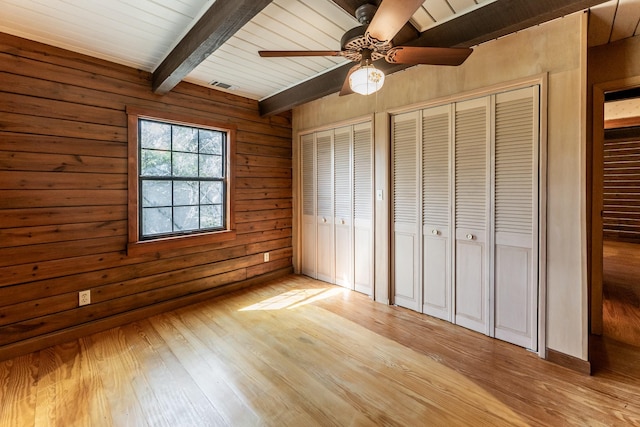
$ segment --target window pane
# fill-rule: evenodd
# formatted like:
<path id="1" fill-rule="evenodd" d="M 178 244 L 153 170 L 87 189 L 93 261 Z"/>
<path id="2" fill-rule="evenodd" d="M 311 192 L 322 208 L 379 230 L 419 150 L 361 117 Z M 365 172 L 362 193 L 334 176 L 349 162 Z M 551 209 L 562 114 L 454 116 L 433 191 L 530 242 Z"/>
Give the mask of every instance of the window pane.
<path id="1" fill-rule="evenodd" d="M 164 150 L 171 150 L 171 125 L 151 121 L 141 120 L 140 123 L 140 144 L 141 148 L 148 148 Z"/>
<path id="2" fill-rule="evenodd" d="M 179 153 L 175 152 L 173 154 L 173 176 L 182 177 L 198 177 L 198 154 Z"/>
<path id="3" fill-rule="evenodd" d="M 167 151 L 147 150 L 142 150 L 141 155 L 141 176 L 171 176 L 171 153 Z"/>
<path id="4" fill-rule="evenodd" d="M 221 205 L 206 205 L 201 207 L 201 228 L 219 228 L 223 226 L 222 207 Z"/>
<path id="5" fill-rule="evenodd" d="M 171 189 L 171 181 L 156 181 L 144 180 L 142 183 L 142 206 L 145 207 L 172 206 Z"/>
<path id="6" fill-rule="evenodd" d="M 223 178 L 222 158 L 221 156 L 211 155 L 204 155 L 200 154 L 200 177 L 217 178 Z"/>
<path id="7" fill-rule="evenodd" d="M 199 130 L 200 142 L 200 153 L 222 155 L 223 133 L 218 131 L 204 130 Z"/>
<path id="8" fill-rule="evenodd" d="M 189 152 L 196 153 L 198 152 L 198 130 L 193 128 L 181 126 L 176 126 L 174 125 L 172 129 L 173 135 L 173 145 L 172 150 L 177 151 Z"/>
<path id="9" fill-rule="evenodd" d="M 139 200 L 141 238 L 156 238 L 169 235 L 187 234 L 199 230 L 215 230 L 224 229 L 226 222 L 225 200 L 227 189 L 225 180 L 227 132 L 222 131 L 203 129 L 193 126 L 158 122 L 152 119 L 139 119 L 139 181 L 140 185 Z"/>
<path id="10" fill-rule="evenodd" d="M 194 230 L 199 228 L 199 206 L 189 206 L 185 207 L 174 207 L 174 227 L 175 231 L 179 231 Z"/>
<path id="11" fill-rule="evenodd" d="M 142 215 L 142 232 L 145 236 L 157 234 L 172 233 L 171 207 L 167 207 L 165 208 L 144 208 Z"/>
<path id="12" fill-rule="evenodd" d="M 174 181 L 174 205 L 198 205 L 198 200 L 199 187 L 197 181 Z"/>
<path id="13" fill-rule="evenodd" d="M 223 182 L 202 182 L 200 189 L 200 204 L 221 204 L 223 200 Z"/>

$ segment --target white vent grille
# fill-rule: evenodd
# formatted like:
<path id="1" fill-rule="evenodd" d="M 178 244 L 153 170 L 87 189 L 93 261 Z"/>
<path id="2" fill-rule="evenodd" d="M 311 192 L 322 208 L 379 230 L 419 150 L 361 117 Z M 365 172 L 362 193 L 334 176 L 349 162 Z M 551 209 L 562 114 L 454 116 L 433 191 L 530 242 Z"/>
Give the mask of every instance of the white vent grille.
<path id="1" fill-rule="evenodd" d="M 417 139 L 416 120 L 415 115 L 411 118 L 397 116 L 394 121 L 393 126 L 393 195 L 394 217 L 395 222 L 415 223 L 417 219 L 417 172 L 416 168 L 417 144 Z"/>
<path id="2" fill-rule="evenodd" d="M 303 194 L 303 209 L 304 215 L 314 215 L 314 166 L 314 134 L 302 135 L 302 176 L 303 184 L 302 182 Z"/>
<path id="3" fill-rule="evenodd" d="M 334 141 L 334 166 L 335 170 L 334 177 L 335 205 L 335 216 L 341 218 L 349 218 L 351 210 L 351 194 L 352 188 L 350 180 L 350 169 L 351 161 L 350 157 L 351 133 L 351 128 L 346 129 L 336 130 Z"/>
<path id="4" fill-rule="evenodd" d="M 372 134 L 370 126 L 365 128 L 356 128 L 354 135 L 354 218 L 359 219 L 368 220 L 372 219 Z"/>
<path id="5" fill-rule="evenodd" d="M 331 135 L 324 134 L 323 136 L 318 135 L 316 145 L 317 143 L 317 216 L 333 217 L 333 211 L 332 166 L 332 158 Z"/>
<path id="6" fill-rule="evenodd" d="M 496 104 L 495 175 L 495 221 L 496 231 L 503 232 L 532 233 L 532 214 L 533 184 L 532 179 L 534 123 L 533 118 L 533 98 L 525 98 Z"/>
<path id="7" fill-rule="evenodd" d="M 423 222 L 435 225 L 447 226 L 449 215 L 449 148 L 450 132 L 449 113 L 423 117 Z"/>
<path id="8" fill-rule="evenodd" d="M 456 227 L 480 230 L 484 230 L 486 226 L 486 201 L 487 197 L 486 184 L 486 149 L 487 145 L 486 134 L 486 107 L 479 107 L 456 112 L 456 138 L 455 153 Z"/>
<path id="9" fill-rule="evenodd" d="M 219 88 L 231 90 L 236 89 L 236 87 L 230 84 L 221 82 L 219 81 L 211 81 L 209 84 L 212 86 L 219 87 Z"/>

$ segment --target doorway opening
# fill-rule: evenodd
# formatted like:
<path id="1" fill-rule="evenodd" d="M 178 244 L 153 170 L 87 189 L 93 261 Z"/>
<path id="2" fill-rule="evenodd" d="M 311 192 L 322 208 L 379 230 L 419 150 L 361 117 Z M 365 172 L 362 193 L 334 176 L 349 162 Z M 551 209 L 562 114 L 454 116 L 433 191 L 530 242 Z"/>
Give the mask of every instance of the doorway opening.
<path id="1" fill-rule="evenodd" d="M 590 297 L 591 315 L 590 358 L 592 373 L 596 374 L 600 371 L 610 371 L 640 378 L 640 366 L 635 362 L 640 354 L 640 78 L 631 78 L 624 81 L 596 84 L 593 93 L 593 131 L 591 213 L 591 292 Z"/>
<path id="2" fill-rule="evenodd" d="M 602 336 L 640 348 L 640 86 L 628 89 L 606 92 L 604 96 L 604 137 L 602 147 L 602 261 Z"/>

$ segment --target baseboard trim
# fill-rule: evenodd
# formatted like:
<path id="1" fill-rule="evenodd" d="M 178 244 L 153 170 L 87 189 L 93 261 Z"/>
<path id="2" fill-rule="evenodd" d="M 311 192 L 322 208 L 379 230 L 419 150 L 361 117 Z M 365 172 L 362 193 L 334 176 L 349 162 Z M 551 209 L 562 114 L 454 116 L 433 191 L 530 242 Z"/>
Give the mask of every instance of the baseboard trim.
<path id="1" fill-rule="evenodd" d="M 552 349 L 546 348 L 546 360 L 553 363 L 583 374 L 591 375 L 591 363 L 582 359 L 577 358 L 557 351 Z"/>
<path id="2" fill-rule="evenodd" d="M 288 267 L 238 282 L 233 283 L 159 303 L 128 312 L 115 315 L 62 330 L 53 332 L 0 347 L 0 361 L 6 360 L 70 341 L 76 340 L 85 336 L 100 332 L 119 326 L 199 302 L 235 291 L 258 285 L 273 279 L 279 278 L 293 273 L 293 267 Z"/>

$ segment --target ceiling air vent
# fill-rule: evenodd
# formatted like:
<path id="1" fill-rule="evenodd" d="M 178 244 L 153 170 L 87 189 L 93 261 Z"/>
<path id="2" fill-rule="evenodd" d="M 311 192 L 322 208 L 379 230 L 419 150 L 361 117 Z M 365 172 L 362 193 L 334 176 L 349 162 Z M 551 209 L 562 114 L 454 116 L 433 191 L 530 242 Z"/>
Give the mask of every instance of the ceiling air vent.
<path id="1" fill-rule="evenodd" d="M 213 86 L 231 90 L 235 89 L 235 87 L 233 85 L 225 83 L 218 81 L 211 81 L 209 84 Z"/>

